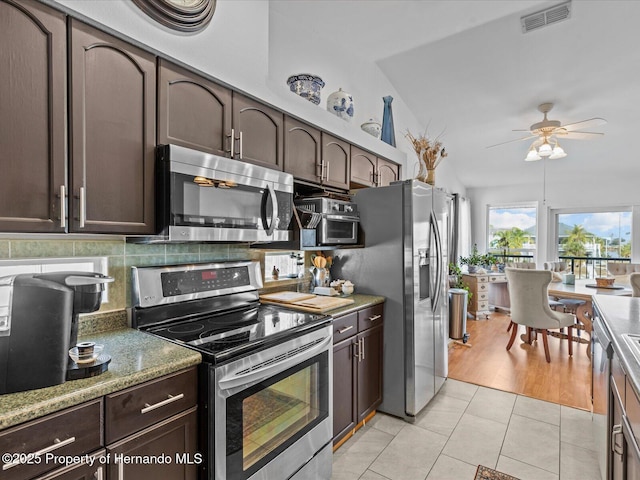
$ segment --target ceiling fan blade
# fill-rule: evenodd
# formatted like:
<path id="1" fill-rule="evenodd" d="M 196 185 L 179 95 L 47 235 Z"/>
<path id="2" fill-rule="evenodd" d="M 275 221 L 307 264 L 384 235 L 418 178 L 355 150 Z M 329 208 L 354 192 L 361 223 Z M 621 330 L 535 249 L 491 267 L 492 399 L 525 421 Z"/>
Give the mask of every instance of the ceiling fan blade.
<path id="1" fill-rule="evenodd" d="M 598 126 L 606 124 L 608 122 L 604 119 L 598 117 L 590 119 L 581 121 L 565 125 L 561 127 L 567 131 L 571 131 Z"/>
<path id="2" fill-rule="evenodd" d="M 531 139 L 538 138 L 538 136 L 536 135 L 531 135 L 529 136 L 516 139 L 488 146 L 485 148 L 490 148 L 498 146 L 517 142 Z"/>
<path id="3" fill-rule="evenodd" d="M 568 131 L 570 132 L 562 131 L 556 131 L 553 135 L 560 137 L 564 139 L 595 139 L 604 136 L 604 133 L 590 132 L 576 132 Z"/>
<path id="4" fill-rule="evenodd" d="M 528 129 L 515 129 L 511 131 L 518 132 L 529 132 L 532 130 Z"/>

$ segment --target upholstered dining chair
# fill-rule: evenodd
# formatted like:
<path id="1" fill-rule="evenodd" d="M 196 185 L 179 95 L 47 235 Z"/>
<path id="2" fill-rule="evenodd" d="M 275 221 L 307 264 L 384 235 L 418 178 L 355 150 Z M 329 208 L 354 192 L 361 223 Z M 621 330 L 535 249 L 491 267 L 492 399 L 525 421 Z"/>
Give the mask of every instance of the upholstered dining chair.
<path id="1" fill-rule="evenodd" d="M 550 356 L 548 344 L 548 330 L 568 328 L 568 347 L 569 355 L 573 355 L 573 329 L 575 322 L 575 317 L 571 314 L 554 311 L 550 309 L 547 290 L 552 278 L 552 272 L 548 270 L 533 270 L 506 268 L 505 271 L 508 283 L 511 308 L 511 336 L 506 349 L 510 350 L 516 338 L 518 325 L 524 325 L 527 329 L 527 337 L 531 338 L 529 333 L 534 332 L 542 334 L 546 362 L 550 362 Z"/>
<path id="2" fill-rule="evenodd" d="M 632 272 L 629 277 L 630 285 L 632 289 L 632 296 L 635 297 L 640 297 L 640 272 Z"/>

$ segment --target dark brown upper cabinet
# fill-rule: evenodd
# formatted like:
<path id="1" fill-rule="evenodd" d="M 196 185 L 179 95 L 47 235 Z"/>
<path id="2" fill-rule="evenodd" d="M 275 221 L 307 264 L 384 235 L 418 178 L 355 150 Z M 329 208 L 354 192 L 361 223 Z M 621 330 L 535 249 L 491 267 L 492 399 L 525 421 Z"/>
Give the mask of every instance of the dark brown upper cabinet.
<path id="1" fill-rule="evenodd" d="M 377 158 L 377 186 L 388 186 L 392 182 L 399 180 L 399 166 L 396 164 L 380 158 Z"/>
<path id="2" fill-rule="evenodd" d="M 233 132 L 236 141 L 234 151 L 234 158 L 251 163 L 283 171 L 283 134 L 284 126 L 283 113 L 235 92 L 233 92 Z"/>
<path id="3" fill-rule="evenodd" d="M 153 55 L 80 22 L 71 19 L 70 76 L 71 118 L 71 154 L 70 231 L 79 232 L 137 234 L 154 233 L 154 167 L 156 84 L 156 67 Z"/>
<path id="4" fill-rule="evenodd" d="M 284 144 L 285 148 L 284 165 L 284 170 L 292 175 L 297 179 L 305 180 L 327 186 L 336 187 L 342 189 L 348 189 L 350 153 L 350 147 L 349 143 L 342 141 L 311 126 L 285 115 L 285 123 Z"/>
<path id="5" fill-rule="evenodd" d="M 284 171 L 293 175 L 296 179 L 300 179 L 315 182 L 320 182 L 322 177 L 321 148 L 321 132 L 317 129 L 285 115 L 284 142 L 285 149 L 284 160 Z"/>
<path id="6" fill-rule="evenodd" d="M 0 95 L 0 109 L 3 124 L 0 128 L 0 163 L 2 170 L 0 177 L 0 230 L 16 232 L 64 232 L 66 221 L 66 98 L 66 30 L 65 15 L 39 3 L 7 0 L 0 2 Z"/>
<path id="7" fill-rule="evenodd" d="M 399 165 L 376 156 L 357 147 L 351 146 L 351 168 L 350 181 L 357 186 L 371 187 L 386 186 L 399 179 L 400 171 Z"/>
<path id="8" fill-rule="evenodd" d="M 324 169 L 324 178 L 321 182 L 325 185 L 343 189 L 349 189 L 350 162 L 351 162 L 350 144 L 323 132 L 322 135 L 322 166 Z"/>
<path id="9" fill-rule="evenodd" d="M 158 144 L 174 144 L 222 156 L 232 157 L 231 149 L 233 142 L 231 131 L 232 109 L 232 95 L 230 90 L 187 70 L 160 59 L 159 64 L 158 103 Z"/>
<path id="10" fill-rule="evenodd" d="M 351 145 L 351 170 L 350 181 L 359 185 L 370 187 L 376 186 L 376 174 L 377 158 L 376 156 L 357 147 Z"/>

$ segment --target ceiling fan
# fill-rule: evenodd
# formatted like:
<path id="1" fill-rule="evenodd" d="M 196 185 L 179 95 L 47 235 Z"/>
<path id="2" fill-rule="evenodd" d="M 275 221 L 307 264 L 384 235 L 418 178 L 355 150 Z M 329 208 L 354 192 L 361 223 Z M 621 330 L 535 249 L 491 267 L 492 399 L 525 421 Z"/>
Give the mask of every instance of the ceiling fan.
<path id="1" fill-rule="evenodd" d="M 567 155 L 559 145 L 558 139 L 589 139 L 598 138 L 604 135 L 603 133 L 581 131 L 584 129 L 601 125 L 606 124 L 606 120 L 597 117 L 569 124 L 563 125 L 557 120 L 549 120 L 547 117 L 548 112 L 553 108 L 553 103 L 543 103 L 538 106 L 538 110 L 545 115 L 542 121 L 532 124 L 529 129 L 512 130 L 518 132 L 529 132 L 529 135 L 513 140 L 489 146 L 488 149 L 497 146 L 531 139 L 535 139 L 531 145 L 529 151 L 525 160 L 530 161 L 539 160 L 544 157 L 548 157 L 552 159 L 562 158 Z"/>

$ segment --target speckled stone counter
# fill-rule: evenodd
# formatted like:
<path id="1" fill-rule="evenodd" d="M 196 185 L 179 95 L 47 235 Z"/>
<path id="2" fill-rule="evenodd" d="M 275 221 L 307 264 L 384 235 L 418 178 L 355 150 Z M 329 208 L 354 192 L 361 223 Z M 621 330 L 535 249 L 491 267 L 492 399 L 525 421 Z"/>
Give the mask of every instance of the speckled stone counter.
<path id="1" fill-rule="evenodd" d="M 633 354 L 631 349 L 621 335 L 626 333 L 635 334 L 640 334 L 640 298 L 621 297 L 606 295 L 594 295 L 593 300 L 594 305 L 602 315 L 606 327 L 611 336 L 611 340 L 615 351 L 619 357 L 627 375 L 629 381 L 635 390 L 636 395 L 640 398 L 640 363 Z"/>
<path id="2" fill-rule="evenodd" d="M 358 294 L 352 294 L 352 295 L 340 297 L 338 298 L 350 298 L 354 300 L 354 303 L 346 306 L 337 308 L 326 312 L 328 314 L 334 317 L 339 317 L 361 309 L 385 302 L 385 297 L 381 296 Z"/>
<path id="3" fill-rule="evenodd" d="M 24 392 L 0 395 L 0 430 L 117 391 L 201 363 L 200 353 L 130 328 L 120 328 L 115 330 L 99 332 L 92 332 L 81 337 L 81 341 L 92 341 L 105 346 L 103 353 L 111 355 L 112 359 L 107 372 L 92 378 L 68 381 L 60 385 Z"/>

